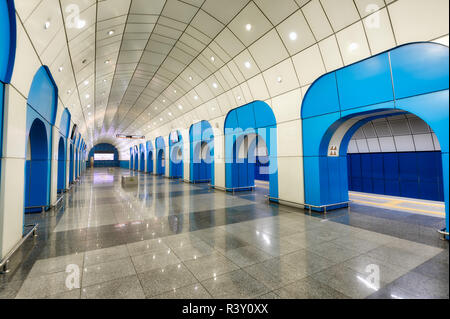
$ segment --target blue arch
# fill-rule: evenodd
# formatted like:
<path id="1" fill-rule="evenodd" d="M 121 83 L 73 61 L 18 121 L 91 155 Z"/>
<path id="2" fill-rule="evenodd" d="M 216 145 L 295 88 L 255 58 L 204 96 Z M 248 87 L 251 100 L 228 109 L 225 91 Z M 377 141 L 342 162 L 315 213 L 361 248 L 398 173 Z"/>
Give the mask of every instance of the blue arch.
<path id="1" fill-rule="evenodd" d="M 149 173 L 153 173 L 153 156 L 154 150 L 153 145 L 151 141 L 147 141 L 146 145 L 147 151 L 147 172 Z"/>
<path id="2" fill-rule="evenodd" d="M 255 163 L 250 162 L 247 155 L 241 163 L 238 159 L 238 153 L 241 142 L 247 136 L 256 136 L 254 144 L 249 147 L 256 148 L 256 143 L 265 142 L 269 157 L 269 181 L 270 197 L 275 199 L 278 198 L 278 182 L 277 143 L 276 120 L 273 112 L 269 105 L 261 101 L 256 101 L 230 111 L 226 117 L 224 130 L 225 135 L 226 189 L 237 188 L 244 189 L 248 187 L 254 186 L 254 181 Z"/>
<path id="3" fill-rule="evenodd" d="M 191 125 L 189 132 L 190 140 L 190 181 L 195 183 L 204 182 L 209 182 L 214 185 L 214 133 L 210 124 L 208 121 L 202 121 Z M 209 150 L 208 154 L 201 154 L 205 147 Z M 206 155 L 206 159 L 205 157 L 201 155 Z"/>
<path id="4" fill-rule="evenodd" d="M 164 175 L 165 173 L 165 155 L 166 157 L 165 150 L 165 143 L 163 137 L 159 137 L 155 139 L 156 157 L 156 174 L 159 175 Z"/>
<path id="5" fill-rule="evenodd" d="M 139 160 L 140 158 L 139 165 L 139 169 L 141 172 L 145 172 L 145 148 L 144 144 L 140 144 L 139 147 Z"/>
<path id="6" fill-rule="evenodd" d="M 110 153 L 114 154 L 114 158 L 113 161 L 94 161 L 94 167 L 118 167 L 120 166 L 119 159 L 119 153 L 116 147 L 111 144 L 107 143 L 98 143 L 100 144 L 96 144 L 89 152 L 88 157 L 88 159 L 93 158 L 95 153 Z"/>
<path id="7" fill-rule="evenodd" d="M 46 66 L 41 66 L 36 73 L 33 79 L 30 89 L 27 101 L 26 134 L 26 142 L 27 148 L 26 152 L 27 160 L 25 166 L 25 207 L 32 207 L 36 206 L 49 207 L 50 203 L 50 187 L 51 163 L 52 151 L 50 146 L 52 139 L 52 127 L 55 123 L 58 89 L 49 70 Z M 25 209 L 26 212 L 40 211 L 40 207 L 39 208 Z"/>
<path id="8" fill-rule="evenodd" d="M 416 115 L 422 119 L 431 127 L 438 137 L 442 152 L 442 156 L 447 228 L 448 229 L 448 185 L 449 95 L 449 49 L 445 46 L 433 43 L 414 43 L 398 47 L 322 76 L 311 85 L 303 101 L 302 109 L 305 194 L 305 203 L 315 205 L 322 205 L 343 202 L 348 200 L 347 170 L 345 145 L 349 134 L 343 139 L 339 157 L 328 157 L 328 149 L 332 136 L 345 122 L 358 116 L 361 118 L 375 116 L 382 111 L 408 112 Z M 348 129 L 354 130 L 355 126 Z"/>
<path id="9" fill-rule="evenodd" d="M 26 142 L 27 148 L 26 152 L 25 175 L 24 213 L 42 212 L 42 207 L 48 208 L 50 204 L 50 178 L 51 156 L 50 138 L 51 134 L 51 128 L 43 121 L 37 117 L 36 117 L 27 131 L 27 138 Z"/>
<path id="10" fill-rule="evenodd" d="M 133 166 L 135 171 L 138 171 L 139 169 L 139 153 L 138 148 L 137 146 L 133 146 L 134 162 Z"/>
<path id="11" fill-rule="evenodd" d="M 15 8 L 13 0 L 0 1 L 0 30 L 2 30 L 2 35 L 0 38 L 0 82 L 6 83 L 10 83 L 14 66 L 16 50 L 16 40 L 17 36 Z"/>
<path id="12" fill-rule="evenodd" d="M 66 178 L 66 140 L 65 138 L 61 136 L 58 143 L 58 159 L 57 180 L 57 191 L 59 192 L 63 192 L 65 188 Z"/>
<path id="13" fill-rule="evenodd" d="M 175 178 L 183 178 L 183 141 L 181 133 L 177 130 L 172 132 L 169 136 L 169 176 Z M 181 153 L 181 159 L 179 156 Z"/>

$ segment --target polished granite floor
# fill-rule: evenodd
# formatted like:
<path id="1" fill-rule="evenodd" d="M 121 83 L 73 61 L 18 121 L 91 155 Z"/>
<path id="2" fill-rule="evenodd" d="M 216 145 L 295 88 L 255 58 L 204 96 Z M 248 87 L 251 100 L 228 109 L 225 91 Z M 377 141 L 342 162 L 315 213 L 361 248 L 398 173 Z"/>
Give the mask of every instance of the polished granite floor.
<path id="1" fill-rule="evenodd" d="M 123 188 L 120 182 L 120 176 L 134 174 L 122 169 L 109 170 L 101 168 L 87 171 L 64 197 L 57 208 L 44 214 L 26 215 L 26 224 L 39 223 L 39 237 L 27 241 L 11 261 L 11 272 L 0 276 L 0 298 L 302 298 L 449 298 L 449 256 L 448 243 L 440 240 L 435 230 L 444 227 L 442 218 L 438 218 L 353 204 L 350 210 L 342 209 L 330 213 L 309 215 L 307 211 L 265 202 L 263 195 L 267 190 L 263 185 L 254 192 L 235 195 L 209 189 L 207 185 L 194 185 L 144 174 L 137 174 L 140 185 Z"/>

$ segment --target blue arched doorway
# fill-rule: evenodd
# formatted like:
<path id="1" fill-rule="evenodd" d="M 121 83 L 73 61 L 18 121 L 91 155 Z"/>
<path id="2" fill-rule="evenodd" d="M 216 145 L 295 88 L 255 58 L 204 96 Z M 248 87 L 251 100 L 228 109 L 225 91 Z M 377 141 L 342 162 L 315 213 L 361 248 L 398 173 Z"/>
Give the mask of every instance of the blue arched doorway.
<path id="1" fill-rule="evenodd" d="M 65 187 L 65 175 L 66 167 L 65 146 L 65 142 L 63 137 L 60 137 L 60 139 L 58 145 L 58 166 L 57 175 L 58 173 L 57 182 L 57 189 L 58 193 L 60 193 L 64 191 Z"/>
<path id="2" fill-rule="evenodd" d="M 178 131 L 174 131 L 170 134 L 169 139 L 169 177 L 176 178 L 183 178 L 183 142 L 181 133 Z"/>
<path id="3" fill-rule="evenodd" d="M 449 61 L 448 47 L 432 43 L 416 43 L 402 46 L 325 75 L 312 84 L 306 95 L 302 105 L 305 197 L 305 202 L 316 206 L 337 204 L 348 201 L 347 159 L 347 149 L 349 141 L 355 131 L 369 120 L 401 113 L 410 113 L 419 117 L 430 126 L 438 138 L 442 153 L 444 194 L 446 210 L 446 222 L 448 231 L 448 155 L 449 75 L 448 71 Z"/>
<path id="4" fill-rule="evenodd" d="M 26 158 L 25 173 L 25 212 L 33 212 L 42 211 L 42 208 L 47 209 L 50 205 L 50 183 L 51 161 L 52 154 L 51 149 L 52 131 L 51 127 L 55 124 L 58 90 L 49 70 L 46 66 L 42 66 L 36 73 L 33 79 L 28 97 L 27 104 Z"/>
<path id="5" fill-rule="evenodd" d="M 275 201 L 277 201 L 278 195 L 278 186 L 277 141 L 276 120 L 272 110 L 269 105 L 261 101 L 256 101 L 251 103 L 230 111 L 227 116 L 225 122 L 225 145 L 226 189 L 236 191 L 247 190 L 255 186 L 255 173 L 256 161 L 259 149 L 264 149 L 269 159 L 269 165 L 261 173 L 269 176 L 269 196 Z"/>
<path id="6" fill-rule="evenodd" d="M 133 150 L 134 161 L 133 168 L 136 171 L 140 170 L 139 169 L 139 155 L 138 148 L 139 147 L 135 146 L 134 145 Z"/>
<path id="7" fill-rule="evenodd" d="M 159 175 L 164 175 L 165 173 L 165 145 L 164 140 L 162 137 L 158 137 L 155 142 L 156 150 L 156 174 Z"/>
<path id="8" fill-rule="evenodd" d="M 202 121 L 192 125 L 190 129 L 190 180 L 194 183 L 204 183 L 209 182 L 214 185 L 214 134 L 211 125 L 206 121 Z"/>
<path id="9" fill-rule="evenodd" d="M 147 172 L 149 173 L 153 173 L 154 168 L 153 157 L 153 146 L 150 140 L 149 142 L 148 140 L 147 145 Z"/>
<path id="10" fill-rule="evenodd" d="M 145 172 L 145 149 L 143 144 L 140 144 L 139 149 L 140 147 L 140 152 L 139 169 L 141 172 Z"/>

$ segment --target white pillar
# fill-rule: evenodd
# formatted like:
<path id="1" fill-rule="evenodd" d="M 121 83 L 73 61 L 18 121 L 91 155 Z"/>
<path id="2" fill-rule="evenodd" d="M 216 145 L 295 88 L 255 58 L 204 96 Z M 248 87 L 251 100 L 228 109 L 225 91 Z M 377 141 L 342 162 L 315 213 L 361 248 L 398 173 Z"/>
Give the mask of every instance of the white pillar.
<path id="1" fill-rule="evenodd" d="M 50 178 L 51 180 L 50 195 L 50 205 L 53 206 L 56 204 L 57 198 L 57 194 L 58 172 L 58 164 L 59 142 L 60 134 L 58 130 L 55 126 L 51 126 L 52 134 L 52 144 L 51 167 L 51 171 L 50 169 L 51 174 Z"/>
<path id="2" fill-rule="evenodd" d="M 224 188 L 226 187 L 225 178 L 225 138 L 222 132 L 215 128 L 213 129 L 214 133 L 214 181 L 210 181 L 213 185 Z"/>
<path id="3" fill-rule="evenodd" d="M 3 122 L 3 151 L 1 161 L 0 209 L 0 257 L 5 256 L 22 237 L 23 232 L 24 214 L 24 180 L 25 160 L 26 120 L 27 102 L 25 98 L 15 90 L 15 88 L 9 85 L 5 85 L 4 121 Z"/>

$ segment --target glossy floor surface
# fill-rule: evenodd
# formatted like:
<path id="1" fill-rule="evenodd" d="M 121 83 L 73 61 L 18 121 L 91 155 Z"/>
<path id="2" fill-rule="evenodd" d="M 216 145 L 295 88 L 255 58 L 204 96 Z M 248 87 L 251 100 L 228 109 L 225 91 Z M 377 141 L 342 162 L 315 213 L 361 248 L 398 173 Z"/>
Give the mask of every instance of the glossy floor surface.
<path id="1" fill-rule="evenodd" d="M 137 186 L 121 187 L 121 175 L 130 175 L 129 170 L 101 168 L 87 171 L 64 197 L 56 209 L 43 214 L 26 215 L 26 224 L 40 223 L 38 238 L 28 240 L 11 261 L 11 272 L 0 277 L 0 298 L 302 298 L 449 298 L 449 258 L 448 243 L 440 240 L 435 230 L 443 227 L 444 221 L 440 218 L 352 204 L 351 208 L 331 212 L 326 215 L 309 213 L 303 210 L 267 203 L 263 196 L 267 190 L 263 184 L 254 192 L 235 195 L 209 189 L 207 185 L 195 185 L 139 173 Z"/>

